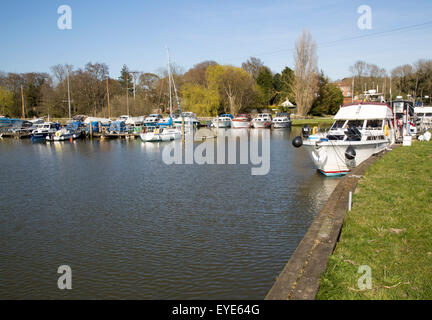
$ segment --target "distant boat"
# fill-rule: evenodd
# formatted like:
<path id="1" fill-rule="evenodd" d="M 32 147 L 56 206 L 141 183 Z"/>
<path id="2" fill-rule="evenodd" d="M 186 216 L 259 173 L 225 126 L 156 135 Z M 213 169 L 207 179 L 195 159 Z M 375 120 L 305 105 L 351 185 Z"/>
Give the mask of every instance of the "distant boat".
<path id="1" fill-rule="evenodd" d="M 153 130 L 153 131 L 140 134 L 141 139 L 145 142 L 159 142 L 170 141 L 174 140 L 181 139 L 182 135 L 181 131 L 175 128 L 157 128 Z"/>
<path id="2" fill-rule="evenodd" d="M 60 125 L 59 123 L 49 122 L 45 122 L 42 124 L 37 124 L 35 129 L 32 131 L 31 138 L 32 141 L 46 141 L 46 137 L 52 134 L 54 134 L 60 129 Z"/>
<path id="3" fill-rule="evenodd" d="M 194 128 L 198 126 L 199 126 L 200 123 L 195 114 L 196 113 L 190 112 L 183 112 L 177 117 L 173 120 L 176 127 L 181 127 L 182 125 L 182 121 L 184 121 L 184 123 L 185 127 Z M 181 119 L 184 118 L 184 120 Z"/>
<path id="4" fill-rule="evenodd" d="M 248 114 L 239 114 L 232 120 L 231 124 L 232 128 L 250 128 L 251 126 L 251 116 Z"/>
<path id="5" fill-rule="evenodd" d="M 288 113 L 278 113 L 274 119 L 272 121 L 274 129 L 275 128 L 287 128 L 291 127 L 291 122 L 290 117 Z"/>
<path id="6" fill-rule="evenodd" d="M 151 127 L 156 127 L 151 131 L 146 132 L 140 134 L 140 138 L 145 142 L 158 142 L 176 140 L 182 138 L 182 132 L 178 128 L 174 128 L 173 125 L 175 123 L 172 116 L 172 87 L 174 87 L 175 95 L 180 111 L 180 105 L 176 89 L 174 80 L 172 76 L 170 62 L 169 51 L 167 48 L 168 62 L 168 67 L 169 89 L 169 106 L 170 112 L 169 117 L 162 118 L 162 116 L 158 114 L 154 114 L 145 119 L 146 126 Z M 180 126 L 182 123 L 180 121 Z"/>
<path id="7" fill-rule="evenodd" d="M 234 117 L 230 114 L 221 114 L 221 115 L 217 117 L 212 120 L 212 126 L 216 128 L 230 128 Z"/>
<path id="8" fill-rule="evenodd" d="M 267 113 L 261 113 L 263 114 L 258 114 L 252 121 L 252 126 L 255 128 L 270 128 L 272 124 L 272 118 L 271 114 Z"/>

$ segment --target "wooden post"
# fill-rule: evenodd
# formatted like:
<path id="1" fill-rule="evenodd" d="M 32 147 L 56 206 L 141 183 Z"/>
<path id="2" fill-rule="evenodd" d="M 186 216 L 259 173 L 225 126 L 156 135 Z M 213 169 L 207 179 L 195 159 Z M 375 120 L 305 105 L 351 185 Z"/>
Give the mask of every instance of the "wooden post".
<path id="1" fill-rule="evenodd" d="M 91 120 L 89 124 L 90 126 L 90 139 L 92 139 L 93 135 L 93 129 Z"/>
<path id="2" fill-rule="evenodd" d="M 24 120 L 25 116 L 25 112 L 24 103 L 23 88 L 21 84 L 21 90 L 22 106 L 22 117 Z"/>

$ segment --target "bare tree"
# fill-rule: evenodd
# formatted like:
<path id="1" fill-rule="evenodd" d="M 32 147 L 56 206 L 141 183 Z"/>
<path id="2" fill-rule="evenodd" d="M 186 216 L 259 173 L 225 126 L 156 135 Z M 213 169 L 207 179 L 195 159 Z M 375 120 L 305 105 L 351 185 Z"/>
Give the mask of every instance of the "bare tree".
<path id="1" fill-rule="evenodd" d="M 296 100 L 298 114 L 303 116 L 307 114 L 311 108 L 318 91 L 318 80 L 317 63 L 316 44 L 313 40 L 309 31 L 303 30 L 302 34 L 297 40 L 295 46 L 294 60 L 295 62 L 295 70 L 294 72 L 295 76 L 294 89 Z"/>
<path id="2" fill-rule="evenodd" d="M 243 63 L 242 64 L 242 68 L 251 75 L 252 75 L 253 79 L 257 80 L 260 71 L 263 66 L 264 68 L 264 63 L 258 58 L 254 57 L 250 57 L 250 59 Z"/>

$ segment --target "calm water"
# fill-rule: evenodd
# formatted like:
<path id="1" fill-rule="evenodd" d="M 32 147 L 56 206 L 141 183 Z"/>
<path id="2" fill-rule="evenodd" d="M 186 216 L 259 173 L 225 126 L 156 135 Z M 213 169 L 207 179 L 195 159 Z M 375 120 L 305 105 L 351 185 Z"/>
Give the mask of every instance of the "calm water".
<path id="1" fill-rule="evenodd" d="M 75 299 L 263 299 L 318 212 L 339 180 L 325 178 L 315 171 L 304 149 L 293 149 L 291 139 L 300 132 L 295 128 L 291 130 L 273 130 L 271 134 L 271 170 L 266 176 L 251 176 L 250 165 L 165 165 L 160 154 L 166 144 L 143 143 L 139 140 L 106 140 L 80 141 L 51 144 L 33 144 L 28 140 L 0 139 L 0 244 L 0 298 Z M 61 292 L 57 287 L 57 268 L 64 263 L 72 268 L 73 290 Z"/>

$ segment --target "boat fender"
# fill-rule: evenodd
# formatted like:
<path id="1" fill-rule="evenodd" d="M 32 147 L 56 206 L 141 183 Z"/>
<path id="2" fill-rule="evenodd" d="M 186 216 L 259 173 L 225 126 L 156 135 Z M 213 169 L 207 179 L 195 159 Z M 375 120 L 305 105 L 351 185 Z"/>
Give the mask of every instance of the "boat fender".
<path id="1" fill-rule="evenodd" d="M 346 149 L 345 154 L 346 159 L 351 160 L 355 159 L 356 155 L 356 153 L 355 149 L 351 146 L 350 146 Z"/>
<path id="2" fill-rule="evenodd" d="M 389 134 L 389 127 L 386 123 L 385 128 L 385 134 L 388 138 Z"/>
<path id="3" fill-rule="evenodd" d="M 304 125 L 306 126 L 303 126 L 302 131 L 302 135 L 304 138 L 308 138 L 310 134 L 310 129 L 308 125 Z"/>
<path id="4" fill-rule="evenodd" d="M 292 141 L 292 145 L 297 148 L 301 147 L 303 143 L 303 141 L 301 137 L 300 136 L 296 136 Z"/>

